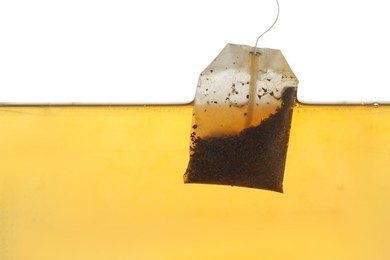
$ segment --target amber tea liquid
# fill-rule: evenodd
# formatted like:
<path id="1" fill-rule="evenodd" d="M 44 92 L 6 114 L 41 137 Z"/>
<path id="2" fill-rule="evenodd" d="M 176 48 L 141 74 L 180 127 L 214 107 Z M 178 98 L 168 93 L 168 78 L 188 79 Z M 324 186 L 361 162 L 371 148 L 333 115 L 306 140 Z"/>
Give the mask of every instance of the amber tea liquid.
<path id="1" fill-rule="evenodd" d="M 189 159 L 189 140 L 192 116 L 192 105 L 178 106 L 56 107 L 0 107 L 0 259 L 176 259 L 390 259 L 390 234 L 390 106 L 314 106 L 298 105 L 294 107 L 284 181 L 284 194 L 269 191 L 228 186 L 196 184 L 184 185 L 182 177 Z"/>

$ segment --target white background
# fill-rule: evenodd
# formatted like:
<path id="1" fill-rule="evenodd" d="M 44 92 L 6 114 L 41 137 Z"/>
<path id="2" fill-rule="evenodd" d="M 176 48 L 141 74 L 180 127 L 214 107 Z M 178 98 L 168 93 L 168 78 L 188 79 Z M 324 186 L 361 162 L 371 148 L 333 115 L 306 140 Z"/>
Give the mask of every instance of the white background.
<path id="1" fill-rule="evenodd" d="M 110 0 L 68 0 L 64 1 L 36 0 L 0 0 L 0 103 L 186 103 L 193 99 L 199 74 L 218 54 L 228 42 L 252 45 L 259 34 L 269 27 L 277 13 L 275 0 L 251 0 L 229 1 L 203 0 L 192 1 L 156 0 L 130 1 Z M 260 40 L 259 47 L 280 48 L 300 81 L 298 96 L 301 102 L 316 103 L 369 103 L 390 101 L 388 64 L 390 59 L 389 38 L 390 10 L 386 1 L 336 0 L 319 1 L 299 0 L 280 0 L 281 9 L 279 21 L 273 29 Z"/>

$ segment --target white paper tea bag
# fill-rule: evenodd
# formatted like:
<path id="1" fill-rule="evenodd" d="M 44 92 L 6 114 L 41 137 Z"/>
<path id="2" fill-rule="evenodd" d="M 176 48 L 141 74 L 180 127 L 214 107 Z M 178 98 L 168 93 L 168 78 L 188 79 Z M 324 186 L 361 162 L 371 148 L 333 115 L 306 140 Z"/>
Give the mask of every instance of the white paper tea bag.
<path id="1" fill-rule="evenodd" d="M 228 44 L 211 64 L 201 73 L 195 97 L 190 150 L 190 161 L 183 180 L 187 183 L 199 183 L 220 184 L 267 189 L 282 192 L 283 176 L 293 107 L 296 99 L 296 89 L 298 82 L 282 54 L 279 50 L 256 48 L 256 53 L 253 53 L 253 47 L 242 45 Z"/>

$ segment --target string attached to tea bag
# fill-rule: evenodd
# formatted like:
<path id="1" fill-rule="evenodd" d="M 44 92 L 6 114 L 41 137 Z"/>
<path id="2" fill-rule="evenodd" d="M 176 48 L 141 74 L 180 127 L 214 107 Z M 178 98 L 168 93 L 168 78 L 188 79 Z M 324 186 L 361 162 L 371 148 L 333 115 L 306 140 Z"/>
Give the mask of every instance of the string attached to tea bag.
<path id="1" fill-rule="evenodd" d="M 255 44 L 253 48 L 253 53 L 256 53 L 256 50 L 259 39 L 265 34 L 272 29 L 278 20 L 280 12 L 280 7 L 279 2 L 280 1 L 276 0 L 277 8 L 277 14 L 276 18 L 270 27 L 265 31 L 261 34 L 260 34 L 256 40 Z"/>
<path id="2" fill-rule="evenodd" d="M 259 54 L 256 50 L 259 39 L 265 34 L 269 31 L 271 30 L 278 20 L 280 11 L 280 6 L 278 0 L 276 0 L 277 8 L 277 14 L 276 18 L 272 24 L 267 30 L 260 34 L 256 40 L 255 45 L 254 45 L 251 57 L 251 67 L 250 74 L 251 76 L 249 90 L 249 96 L 247 113 L 246 122 L 246 127 L 250 127 L 252 122 L 256 96 L 257 87 L 257 83 L 259 75 L 258 73 L 259 57 L 260 59 Z"/>

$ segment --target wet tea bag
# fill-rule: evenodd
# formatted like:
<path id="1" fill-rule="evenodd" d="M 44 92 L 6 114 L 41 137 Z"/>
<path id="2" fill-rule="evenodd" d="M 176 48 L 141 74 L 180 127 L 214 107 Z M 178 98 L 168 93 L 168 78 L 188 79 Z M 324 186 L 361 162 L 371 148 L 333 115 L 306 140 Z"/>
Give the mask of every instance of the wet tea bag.
<path id="1" fill-rule="evenodd" d="M 274 191 L 283 192 L 283 179 L 293 107 L 296 99 L 296 90 L 298 81 L 281 52 L 275 49 L 255 48 L 243 45 L 228 44 L 207 68 L 200 75 L 194 103 L 192 129 L 190 139 L 190 160 L 184 178 L 184 183 L 220 184 L 265 189 Z"/>

